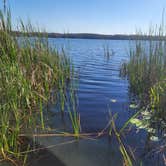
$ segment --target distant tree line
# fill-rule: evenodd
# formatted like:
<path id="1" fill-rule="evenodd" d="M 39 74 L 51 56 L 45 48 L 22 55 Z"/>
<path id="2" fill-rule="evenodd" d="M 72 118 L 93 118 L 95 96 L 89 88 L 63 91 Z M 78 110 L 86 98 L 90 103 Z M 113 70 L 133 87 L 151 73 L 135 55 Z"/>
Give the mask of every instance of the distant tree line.
<path id="1" fill-rule="evenodd" d="M 144 35 L 136 35 L 138 34 L 130 35 L 125 35 L 121 34 L 109 35 L 98 34 L 84 33 L 45 33 L 35 32 L 31 32 L 33 33 L 28 33 L 29 37 L 44 35 L 49 38 L 67 38 L 84 39 L 96 39 L 113 40 L 166 40 L 166 36 L 160 36 Z M 21 33 L 17 31 L 13 31 L 12 34 L 14 34 L 18 36 L 26 35 L 25 33 Z"/>

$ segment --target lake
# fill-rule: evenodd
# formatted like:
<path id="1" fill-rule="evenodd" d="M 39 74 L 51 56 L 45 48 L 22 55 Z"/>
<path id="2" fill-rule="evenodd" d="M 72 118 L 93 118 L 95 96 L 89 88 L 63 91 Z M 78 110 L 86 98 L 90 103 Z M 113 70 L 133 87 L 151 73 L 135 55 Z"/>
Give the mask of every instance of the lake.
<path id="1" fill-rule="evenodd" d="M 110 119 L 110 112 L 115 115 L 117 112 L 116 125 L 118 131 L 131 116 L 132 116 L 135 111 L 129 107 L 132 99 L 130 97 L 128 80 L 120 77 L 120 68 L 123 62 L 128 61 L 129 57 L 128 53 L 129 47 L 133 44 L 126 40 L 104 40 L 70 39 L 49 39 L 51 46 L 59 48 L 64 47 L 67 53 L 72 59 L 78 80 L 78 90 L 77 88 L 78 103 L 77 110 L 80 114 L 81 120 L 81 129 L 83 133 L 94 133 L 102 131 L 107 125 Z M 60 161 L 59 165 L 74 166 L 100 166 L 123 165 L 122 157 L 119 148 L 118 143 L 115 136 L 109 137 L 107 133 L 105 135 L 92 139 L 93 138 L 88 138 L 77 140 L 73 138 L 51 137 L 38 138 L 37 141 L 42 145 L 51 148 L 49 149 L 56 157 Z M 135 155 L 134 165 L 140 165 L 140 164 L 148 166 L 153 165 L 162 165 L 161 156 L 151 154 L 149 155 L 148 153 L 152 146 L 157 146 L 148 141 L 148 134 L 144 131 L 137 132 L 137 129 L 133 127 L 133 129 L 124 136 L 123 141 L 127 149 L 133 151 Z M 56 105 L 52 104 L 49 108 L 50 115 L 48 119 L 48 125 L 53 128 L 63 131 L 70 124 L 67 116 L 63 118 L 57 114 Z M 110 52 L 113 51 L 113 55 L 109 56 L 109 57 L 105 55 L 104 48 L 106 45 Z M 49 161 L 48 165 L 54 164 Z"/>

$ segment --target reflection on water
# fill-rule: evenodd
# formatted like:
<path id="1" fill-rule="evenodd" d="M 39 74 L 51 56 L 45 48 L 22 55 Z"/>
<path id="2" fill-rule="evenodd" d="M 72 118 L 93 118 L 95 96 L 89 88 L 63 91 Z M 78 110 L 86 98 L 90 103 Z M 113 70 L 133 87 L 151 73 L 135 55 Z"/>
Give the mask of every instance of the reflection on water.
<path id="1" fill-rule="evenodd" d="M 127 49 L 129 45 L 129 41 L 114 41 L 71 39 L 50 39 L 51 45 L 59 47 L 64 46 L 67 50 L 73 61 L 76 72 L 78 72 L 79 85 L 78 90 L 78 110 L 81 116 L 81 122 L 82 132 L 88 132 L 88 133 L 101 131 L 107 124 L 109 120 L 109 109 L 114 113 L 119 113 L 116 122 L 116 126 L 119 130 L 133 113 L 129 108 L 128 81 L 119 77 L 119 73 L 120 67 L 123 61 L 127 61 L 128 59 Z M 99 166 L 122 165 L 122 159 L 116 139 L 113 137 L 109 138 L 107 134 L 97 139 L 87 139 L 73 140 L 73 138 L 65 138 L 55 137 L 39 138 L 38 142 L 43 145 L 46 146 L 55 145 L 49 150 L 60 160 L 67 166 Z M 126 144 L 127 144 L 136 151 L 136 157 L 143 159 L 144 152 L 146 148 L 146 138 L 147 136 L 145 132 L 136 133 L 136 131 L 130 131 L 124 140 Z M 49 125 L 52 127 L 64 130 L 69 126 L 69 122 L 68 117 L 64 117 L 64 119 L 56 113 L 56 107 L 52 104 L 48 109 L 53 113 L 49 119 Z M 106 43 L 109 49 L 114 51 L 114 54 L 108 58 L 104 54 L 103 45 Z M 147 165 L 158 164 L 158 160 L 154 159 L 144 161 L 143 164 Z M 64 145 L 64 141 L 69 143 Z"/>

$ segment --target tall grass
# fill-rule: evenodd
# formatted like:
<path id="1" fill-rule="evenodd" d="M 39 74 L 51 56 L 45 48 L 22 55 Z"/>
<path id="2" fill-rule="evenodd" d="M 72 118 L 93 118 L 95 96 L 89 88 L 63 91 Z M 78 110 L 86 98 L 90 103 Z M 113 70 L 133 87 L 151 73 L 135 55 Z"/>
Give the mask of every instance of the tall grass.
<path id="1" fill-rule="evenodd" d="M 134 45 L 130 50 L 130 57 L 129 62 L 122 64 L 121 75 L 122 75 L 127 77 L 129 81 L 131 93 L 139 100 L 140 108 L 145 112 L 142 114 L 146 114 L 150 117 L 142 116 L 142 121 L 146 117 L 146 123 L 148 118 L 148 123 L 149 127 L 155 127 L 159 126 L 165 130 L 166 130 L 166 93 L 166 43 L 164 27 L 165 28 L 163 22 L 159 28 L 151 28 L 149 35 L 149 41 L 136 41 Z M 154 36 L 158 36 L 162 40 L 155 41 L 151 38 Z"/>
<path id="2" fill-rule="evenodd" d="M 110 124 L 109 136 L 112 136 L 113 131 L 114 133 L 114 134 L 119 145 L 119 151 L 121 152 L 123 159 L 123 165 L 126 166 L 131 166 L 133 165 L 132 158 L 131 159 L 129 152 L 128 154 L 127 148 L 123 142 L 122 139 L 122 130 L 126 127 L 124 123 L 124 127 L 119 131 L 117 129 L 115 123 L 116 117 L 117 119 L 117 114 L 114 115 L 110 114 L 111 117 Z"/>
<path id="3" fill-rule="evenodd" d="M 109 45 L 108 44 L 104 44 L 106 45 L 103 45 L 104 55 L 105 59 L 106 57 L 108 61 L 110 58 L 111 57 L 114 55 L 115 55 L 115 53 L 113 49 L 109 49 Z"/>
<path id="4" fill-rule="evenodd" d="M 27 130 L 32 130 L 36 127 L 44 128 L 43 106 L 49 102 L 53 97 L 51 96 L 57 96 L 58 91 L 65 88 L 67 82 L 70 78 L 70 61 L 64 53 L 59 53 L 54 49 L 49 46 L 47 36 L 42 35 L 42 33 L 37 33 L 36 37 L 31 37 L 30 33 L 38 31 L 30 23 L 25 25 L 21 20 L 17 30 L 23 35 L 19 38 L 12 33 L 12 25 L 10 11 L 4 12 L 0 11 L 0 95 L 0 157 L 3 159 L 8 160 L 15 163 L 15 160 L 22 159 L 23 163 L 25 162 L 26 156 L 19 155 L 22 150 L 30 147 L 23 148 L 24 143 L 23 138 L 18 135 Z"/>
<path id="5" fill-rule="evenodd" d="M 70 92 L 68 101 L 69 105 L 67 107 L 68 111 L 72 126 L 73 132 L 75 136 L 78 139 L 79 138 L 81 129 L 80 116 L 79 112 L 77 110 L 77 98 L 74 85 L 73 86 L 73 82 L 70 87 L 69 94 Z"/>

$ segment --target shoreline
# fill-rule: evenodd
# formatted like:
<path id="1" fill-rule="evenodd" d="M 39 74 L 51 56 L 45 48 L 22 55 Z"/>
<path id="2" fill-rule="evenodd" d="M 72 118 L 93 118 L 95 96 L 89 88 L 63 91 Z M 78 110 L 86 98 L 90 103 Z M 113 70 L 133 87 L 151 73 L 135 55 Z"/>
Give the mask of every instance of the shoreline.
<path id="1" fill-rule="evenodd" d="M 92 39 L 109 40 L 152 40 L 157 41 L 166 40 L 166 36 L 162 36 L 146 35 L 139 35 L 135 34 L 129 35 L 123 34 L 107 35 L 101 34 L 83 33 L 56 33 L 38 32 L 32 32 L 27 35 L 30 37 L 40 36 L 43 35 L 49 38 L 63 38 L 80 39 Z M 12 34 L 18 36 L 18 37 L 22 37 L 23 36 L 28 34 L 21 32 L 17 31 L 12 31 Z"/>

